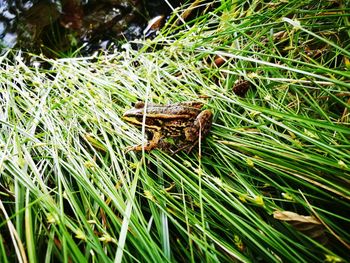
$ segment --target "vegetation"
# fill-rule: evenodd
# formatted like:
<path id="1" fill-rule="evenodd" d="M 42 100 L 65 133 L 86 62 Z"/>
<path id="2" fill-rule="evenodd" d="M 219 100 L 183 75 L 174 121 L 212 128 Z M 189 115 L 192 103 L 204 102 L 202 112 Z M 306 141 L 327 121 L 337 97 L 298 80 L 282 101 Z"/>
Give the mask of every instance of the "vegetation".
<path id="1" fill-rule="evenodd" d="M 350 129 L 349 125 L 350 75 L 349 1 L 222 1 L 206 8 L 201 5 L 200 15 L 190 21 L 182 23 L 181 14 L 187 10 L 176 10 L 156 39 L 139 42 L 144 46 L 138 52 L 127 45 L 122 52 L 85 57 L 54 60 L 32 55 L 33 60 L 41 61 L 42 67 L 26 66 L 21 52 L 1 56 L 0 89 L 0 230 L 0 262 L 55 262 L 251 262 L 344 262 L 349 260 L 350 236 Z M 124 122 L 121 115 L 138 100 L 163 104 L 189 100 L 202 101 L 214 114 L 213 126 L 207 138 L 189 154 L 182 152 L 172 155 L 159 150 L 139 153 L 126 151 L 127 147 L 142 143 L 145 133 Z"/>

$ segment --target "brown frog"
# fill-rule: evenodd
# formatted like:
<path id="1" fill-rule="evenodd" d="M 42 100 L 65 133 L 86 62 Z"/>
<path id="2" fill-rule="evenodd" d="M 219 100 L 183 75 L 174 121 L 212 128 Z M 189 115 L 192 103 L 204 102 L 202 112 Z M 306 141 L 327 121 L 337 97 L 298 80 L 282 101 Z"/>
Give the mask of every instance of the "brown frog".
<path id="1" fill-rule="evenodd" d="M 123 118 L 126 121 L 140 127 L 144 126 L 147 133 L 151 138 L 145 146 L 144 144 L 144 150 L 149 151 L 156 148 L 173 153 L 183 150 L 190 152 L 194 146 L 198 144 L 200 139 L 203 139 L 208 133 L 212 123 L 212 112 L 209 110 L 201 110 L 203 103 L 190 101 L 191 102 L 182 102 L 168 105 L 148 104 L 146 108 L 144 102 L 137 102 L 134 107 L 124 113 Z M 141 151 L 142 149 L 142 144 L 131 148 L 128 150 Z"/>

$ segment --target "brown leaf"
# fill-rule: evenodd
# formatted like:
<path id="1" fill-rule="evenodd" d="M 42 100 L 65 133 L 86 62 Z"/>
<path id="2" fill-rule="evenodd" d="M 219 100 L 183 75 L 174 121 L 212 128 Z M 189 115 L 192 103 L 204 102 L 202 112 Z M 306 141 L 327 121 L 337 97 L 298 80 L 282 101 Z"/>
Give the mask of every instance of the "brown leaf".
<path id="1" fill-rule="evenodd" d="M 311 238 L 317 241 L 322 244 L 326 244 L 328 240 L 328 238 L 326 235 L 326 229 L 323 225 L 316 217 L 312 216 L 308 216 L 300 215 L 296 213 L 289 211 L 275 211 L 273 214 L 274 218 L 286 222 L 292 226 L 297 230 L 301 232 Z"/>
<path id="2" fill-rule="evenodd" d="M 233 92 L 237 95 L 241 97 L 244 97 L 251 86 L 250 82 L 245 80 L 237 80 L 233 88 Z"/>
<path id="3" fill-rule="evenodd" d="M 306 216 L 300 215 L 296 213 L 289 211 L 275 211 L 273 214 L 275 219 L 277 219 L 283 221 L 294 221 L 307 223 L 316 224 L 321 224 L 321 222 L 319 220 L 312 216 Z"/>
<path id="4" fill-rule="evenodd" d="M 218 67 L 222 66 L 227 60 L 227 59 L 221 56 L 216 56 L 214 60 L 214 64 Z"/>
<path id="5" fill-rule="evenodd" d="M 145 36 L 147 36 L 153 32 L 158 31 L 164 26 L 165 22 L 165 16 L 163 15 L 159 15 L 151 19 L 148 23 L 147 27 L 145 28 L 143 32 Z"/>

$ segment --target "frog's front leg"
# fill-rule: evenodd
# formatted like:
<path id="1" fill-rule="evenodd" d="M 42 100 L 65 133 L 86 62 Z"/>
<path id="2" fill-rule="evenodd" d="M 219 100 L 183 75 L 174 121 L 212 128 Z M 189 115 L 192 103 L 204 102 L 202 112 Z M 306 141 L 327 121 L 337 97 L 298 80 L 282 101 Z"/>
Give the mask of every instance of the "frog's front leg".
<path id="1" fill-rule="evenodd" d="M 126 152 L 133 151 L 142 151 L 143 148 L 146 151 L 151 151 L 153 149 L 157 148 L 159 142 L 161 137 L 161 133 L 159 132 L 154 132 L 153 135 L 152 139 L 149 141 L 148 141 L 146 145 L 139 145 L 131 147 L 130 148 L 126 150 Z"/>

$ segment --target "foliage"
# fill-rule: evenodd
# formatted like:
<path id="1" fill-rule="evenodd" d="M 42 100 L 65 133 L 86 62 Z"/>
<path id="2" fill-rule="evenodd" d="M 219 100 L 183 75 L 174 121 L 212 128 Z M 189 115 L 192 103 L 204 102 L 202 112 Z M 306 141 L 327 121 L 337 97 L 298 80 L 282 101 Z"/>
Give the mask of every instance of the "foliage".
<path id="1" fill-rule="evenodd" d="M 42 62 L 42 67 L 26 66 L 19 51 L 12 61 L 8 53 L 1 57 L 0 88 L 0 190 L 1 230 L 0 261 L 38 262 L 44 256 L 46 261 L 99 262 L 141 261 L 146 262 L 227 262 L 231 261 L 260 262 L 337 262 L 349 260 L 350 193 L 349 60 L 349 8 L 345 1 L 256 1 L 218 1 L 207 9 L 199 5 L 201 15 L 185 23 L 181 23 L 181 11 L 177 10 L 156 39 L 138 42 L 144 46 L 138 52 L 127 45 L 122 52 L 85 57 L 53 60 L 33 55 L 32 59 Z M 170 103 L 188 100 L 203 101 L 214 113 L 213 127 L 206 140 L 189 154 L 182 152 L 172 156 L 158 150 L 147 153 L 125 152 L 128 146 L 140 143 L 146 137 L 140 131 L 124 122 L 121 116 L 137 100 L 160 103 Z M 277 212 L 295 215 L 294 221 L 312 217 L 312 223 L 322 226 L 315 235 L 274 216 Z M 240 83 L 246 84 L 243 92 L 236 92 Z"/>

